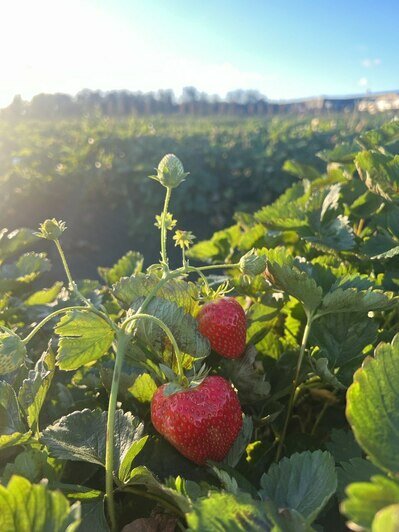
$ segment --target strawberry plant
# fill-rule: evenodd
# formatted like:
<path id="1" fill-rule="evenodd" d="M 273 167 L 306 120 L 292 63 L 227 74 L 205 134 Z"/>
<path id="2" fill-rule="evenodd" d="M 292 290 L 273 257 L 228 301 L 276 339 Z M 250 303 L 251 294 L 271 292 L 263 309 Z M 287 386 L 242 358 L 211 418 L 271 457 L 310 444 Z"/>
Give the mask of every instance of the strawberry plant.
<path id="1" fill-rule="evenodd" d="M 399 348 L 398 337 L 398 186 L 397 166 L 398 122 L 390 122 L 379 129 L 362 134 L 356 141 L 320 153 L 326 172 L 290 160 L 284 166 L 301 178 L 276 201 L 252 214 L 238 212 L 235 225 L 214 235 L 211 240 L 194 244 L 194 234 L 180 228 L 171 211 L 175 189 L 182 190 L 192 178 L 175 155 L 165 155 L 152 177 L 164 192 L 164 207 L 154 220 L 160 234 L 160 261 L 146 267 L 141 253 L 129 251 L 111 268 L 98 268 L 102 281 L 74 281 L 62 244 L 67 225 L 52 218 L 43 222 L 35 236 L 28 229 L 2 236 L 0 252 L 0 460 L 0 530 L 98 530 L 297 531 L 358 529 L 389 532 L 397 529 L 399 500 L 398 465 Z M 31 284 L 51 266 L 44 252 L 22 253 L 27 247 L 48 243 L 57 251 L 68 281 L 45 289 Z M 177 268 L 170 261 L 170 234 L 182 258 Z"/>

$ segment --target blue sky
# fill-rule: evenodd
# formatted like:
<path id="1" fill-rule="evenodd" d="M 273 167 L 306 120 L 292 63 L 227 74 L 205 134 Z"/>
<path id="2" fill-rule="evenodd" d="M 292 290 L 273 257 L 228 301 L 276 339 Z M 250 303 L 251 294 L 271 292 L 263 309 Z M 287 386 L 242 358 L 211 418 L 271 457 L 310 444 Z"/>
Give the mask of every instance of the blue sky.
<path id="1" fill-rule="evenodd" d="M 194 85 L 200 90 L 221 95 L 238 88 L 257 89 L 271 99 L 291 99 L 324 94 L 337 95 L 399 89 L 399 39 L 398 34 L 399 2 L 394 0 L 334 0 L 77 0 L 15 0 L 2 9 L 2 31 L 0 35 L 0 49 L 7 52 L 0 54 L 0 106 L 8 104 L 17 92 L 27 99 L 39 92 L 66 92 L 74 94 L 83 88 L 110 90 L 114 89 L 151 90 L 171 88 L 179 95 L 183 86 Z"/>

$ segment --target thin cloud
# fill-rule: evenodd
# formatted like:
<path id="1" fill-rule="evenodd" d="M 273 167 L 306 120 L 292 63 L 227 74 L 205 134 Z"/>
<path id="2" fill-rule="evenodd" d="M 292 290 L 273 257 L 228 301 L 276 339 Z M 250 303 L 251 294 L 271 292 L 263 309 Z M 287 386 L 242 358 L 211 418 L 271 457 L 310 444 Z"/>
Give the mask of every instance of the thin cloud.
<path id="1" fill-rule="evenodd" d="M 368 79 L 365 77 L 363 77 L 358 80 L 358 84 L 359 86 L 364 88 L 368 86 Z"/>
<path id="2" fill-rule="evenodd" d="M 379 58 L 366 58 L 362 60 L 362 63 L 361 63 L 364 68 L 371 68 L 379 66 L 381 63 L 381 59 Z"/>

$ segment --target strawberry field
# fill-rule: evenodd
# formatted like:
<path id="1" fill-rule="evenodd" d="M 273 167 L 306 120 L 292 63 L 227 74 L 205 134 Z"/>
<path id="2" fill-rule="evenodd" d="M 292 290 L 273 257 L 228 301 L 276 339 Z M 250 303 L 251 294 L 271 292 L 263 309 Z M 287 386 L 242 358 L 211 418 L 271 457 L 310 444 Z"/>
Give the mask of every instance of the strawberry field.
<path id="1" fill-rule="evenodd" d="M 271 531 L 275 532 L 346 531 L 393 532 L 399 530 L 399 159 L 399 121 L 350 117 L 278 120 L 267 126 L 255 121 L 210 124 L 199 120 L 187 136 L 186 125 L 175 123 L 173 134 L 159 117 L 149 128 L 148 123 L 17 124 L 10 128 L 3 122 L 1 172 L 3 229 L 0 238 L 0 530 L 5 532 L 118 531 Z M 45 214 L 35 228 L 15 228 L 33 222 L 38 213 Z M 91 263 L 103 249 L 103 259 Z"/>

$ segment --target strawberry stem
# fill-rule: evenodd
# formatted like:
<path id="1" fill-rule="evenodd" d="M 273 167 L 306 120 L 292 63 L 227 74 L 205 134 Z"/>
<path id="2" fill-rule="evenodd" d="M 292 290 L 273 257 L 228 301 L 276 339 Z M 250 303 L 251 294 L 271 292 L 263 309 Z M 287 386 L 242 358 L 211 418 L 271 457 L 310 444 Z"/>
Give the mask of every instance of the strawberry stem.
<path id="1" fill-rule="evenodd" d="M 299 377 L 302 364 L 310 331 L 313 319 L 313 315 L 307 314 L 307 320 L 304 331 L 298 359 L 296 369 L 295 375 L 292 386 L 288 407 L 282 432 L 279 441 L 276 456 L 276 461 L 280 461 L 279 460 L 281 456 L 286 436 L 287 431 L 293 408 L 296 390 L 298 386 Z"/>
<path id="2" fill-rule="evenodd" d="M 166 273 L 168 269 L 168 261 L 166 244 L 167 240 L 166 217 L 168 211 L 169 203 L 171 196 L 172 189 L 170 187 L 166 187 L 166 192 L 163 210 L 161 218 L 161 262 L 164 269 L 164 273 Z"/>
<path id="3" fill-rule="evenodd" d="M 124 331 L 120 330 L 117 335 L 115 364 L 109 400 L 107 421 L 106 438 L 106 456 L 105 460 L 106 478 L 106 498 L 109 517 L 111 524 L 111 528 L 112 532 L 117 531 L 117 524 L 113 486 L 114 450 L 114 430 L 116 406 L 120 379 L 124 357 L 130 338 Z"/>

